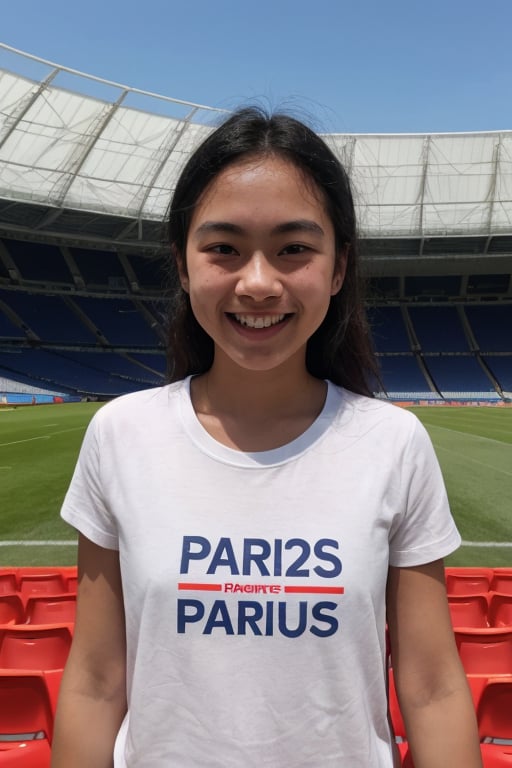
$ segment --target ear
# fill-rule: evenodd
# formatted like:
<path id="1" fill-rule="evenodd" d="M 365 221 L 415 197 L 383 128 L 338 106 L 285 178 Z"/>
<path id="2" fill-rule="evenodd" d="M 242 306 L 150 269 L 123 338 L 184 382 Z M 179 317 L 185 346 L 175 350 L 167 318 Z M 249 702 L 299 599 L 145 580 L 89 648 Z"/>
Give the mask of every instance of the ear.
<path id="1" fill-rule="evenodd" d="M 350 246 L 350 244 L 346 243 L 337 255 L 331 286 L 331 296 L 336 295 L 341 290 L 345 277 Z"/>
<path id="2" fill-rule="evenodd" d="M 171 248 L 172 254 L 176 262 L 177 269 L 180 282 L 182 288 L 187 294 L 189 291 L 189 280 L 185 260 L 181 254 L 175 248 Z"/>

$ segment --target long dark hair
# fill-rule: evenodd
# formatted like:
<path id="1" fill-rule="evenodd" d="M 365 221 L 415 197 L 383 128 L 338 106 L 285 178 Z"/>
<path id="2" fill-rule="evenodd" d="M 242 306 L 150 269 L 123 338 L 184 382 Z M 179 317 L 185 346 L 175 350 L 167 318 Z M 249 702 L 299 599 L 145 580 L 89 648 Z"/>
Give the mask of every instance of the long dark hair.
<path id="1" fill-rule="evenodd" d="M 181 288 L 177 266 L 180 259 L 186 269 L 185 258 L 188 233 L 195 206 L 210 183 L 227 167 L 244 159 L 268 155 L 280 156 L 290 161 L 306 175 L 323 194 L 334 229 L 337 258 L 348 247 L 347 268 L 342 288 L 331 300 L 326 317 L 307 343 L 306 364 L 308 371 L 316 377 L 329 380 L 355 392 L 371 396 L 373 388 L 380 379 L 364 308 L 360 273 L 355 211 L 349 180 L 344 167 L 322 139 L 306 125 L 294 118 L 283 114 L 270 115 L 256 107 L 240 109 L 208 136 L 188 160 L 178 181 L 169 209 L 168 233 L 171 250 L 170 278 L 171 302 L 168 331 L 169 379 L 174 381 L 207 371 L 213 363 L 214 349 L 213 341 L 195 319 L 187 293 Z"/>

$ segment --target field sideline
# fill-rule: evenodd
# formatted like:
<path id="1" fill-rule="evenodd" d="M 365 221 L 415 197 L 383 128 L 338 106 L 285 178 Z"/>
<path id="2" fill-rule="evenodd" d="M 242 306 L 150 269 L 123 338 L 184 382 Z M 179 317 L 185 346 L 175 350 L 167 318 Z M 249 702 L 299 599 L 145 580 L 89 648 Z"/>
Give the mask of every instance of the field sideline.
<path id="1" fill-rule="evenodd" d="M 100 404 L 80 403 L 18 408 L 0 408 L 0 565 L 70 565 L 76 562 L 75 533 L 59 519 L 59 510 L 74 467 L 86 425 Z M 458 552 L 447 559 L 447 564 L 458 566 L 510 566 L 512 562 L 512 409 L 477 407 L 426 407 L 413 409 L 430 433 L 443 471 L 453 512 L 465 543 Z"/>

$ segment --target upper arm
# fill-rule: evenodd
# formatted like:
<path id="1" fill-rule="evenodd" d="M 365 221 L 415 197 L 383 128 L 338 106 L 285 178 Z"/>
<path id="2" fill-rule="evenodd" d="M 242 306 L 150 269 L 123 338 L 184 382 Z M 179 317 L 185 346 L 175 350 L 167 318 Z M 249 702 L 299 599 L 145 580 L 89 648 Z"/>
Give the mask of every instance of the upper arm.
<path id="1" fill-rule="evenodd" d="M 457 684 L 465 678 L 456 647 L 446 594 L 443 560 L 438 560 L 428 564 L 409 568 L 389 568 L 387 593 L 387 613 L 392 659 L 399 696 L 406 706 L 409 701 L 419 705 L 426 698 L 441 695 L 446 688 Z"/>
<path id="2" fill-rule="evenodd" d="M 118 552 L 98 546 L 80 533 L 78 553 L 78 582 L 77 609 L 73 643 L 68 664 L 67 675 L 73 675 L 74 685 L 82 689 L 87 688 L 90 694 L 117 698 L 125 689 L 126 654 L 125 623 L 121 579 Z"/>

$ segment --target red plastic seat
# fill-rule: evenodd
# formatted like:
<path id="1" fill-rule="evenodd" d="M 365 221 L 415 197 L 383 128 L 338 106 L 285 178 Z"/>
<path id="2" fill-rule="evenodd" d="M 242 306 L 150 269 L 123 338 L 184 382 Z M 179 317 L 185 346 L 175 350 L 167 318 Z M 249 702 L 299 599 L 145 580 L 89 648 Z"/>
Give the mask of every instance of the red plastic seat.
<path id="1" fill-rule="evenodd" d="M 30 597 L 36 595 L 45 594 L 50 595 L 62 593 L 66 591 L 66 584 L 61 573 L 51 572 L 29 573 L 25 572 L 20 574 L 19 583 L 20 581 L 19 591 L 22 597 L 25 601 Z"/>
<path id="2" fill-rule="evenodd" d="M 512 675 L 512 629 L 506 628 L 466 628 L 460 629 L 456 628 L 454 632 L 460 657 L 467 675 L 483 675 L 487 677 L 501 675 Z"/>
<path id="3" fill-rule="evenodd" d="M 22 623 L 25 619 L 25 613 L 23 603 L 19 595 L 17 594 L 0 594 L 0 625 L 11 624 L 17 624 Z"/>
<path id="4" fill-rule="evenodd" d="M 500 569 L 496 568 L 494 574 L 490 588 L 493 591 L 505 594 L 512 595 L 512 569 Z"/>
<path id="5" fill-rule="evenodd" d="M 490 568 L 445 568 L 445 574 L 446 586 L 448 595 L 468 595 L 485 594 L 490 590 L 490 586 L 494 575 L 494 570 Z"/>
<path id="6" fill-rule="evenodd" d="M 39 595 L 28 598 L 25 611 L 27 624 L 51 624 L 74 623 L 76 614 L 76 596 L 70 593 L 66 593 L 59 595 Z"/>
<path id="7" fill-rule="evenodd" d="M 481 696 L 477 711 L 477 716 L 480 738 L 482 742 L 491 743 L 506 744 L 512 748 L 512 678 L 501 677 L 488 680 Z"/>
<path id="8" fill-rule="evenodd" d="M 454 627 L 488 627 L 488 600 L 486 595 L 479 594 L 473 595 L 450 595 L 448 599 L 452 623 Z"/>
<path id="9" fill-rule="evenodd" d="M 467 678 L 470 689 L 474 707 L 476 713 L 479 705 L 482 693 L 485 688 L 487 684 L 488 678 L 484 676 L 480 675 L 467 675 Z"/>
<path id="10" fill-rule="evenodd" d="M 6 570 L 2 569 L 0 572 L 0 594 L 11 594 L 17 592 L 18 588 L 18 585 L 15 571 L 10 569 Z"/>
<path id="11" fill-rule="evenodd" d="M 40 670 L 63 669 L 70 649 L 72 634 L 69 626 L 62 625 L 56 626 L 13 625 L 0 630 L 0 668 L 9 669 Z"/>
<path id="12" fill-rule="evenodd" d="M 9 767 L 30 768 L 46 768 L 50 763 L 50 746 L 53 730 L 53 717 L 45 681 L 42 675 L 25 671 L 21 672 L 11 672 L 3 669 L 0 673 L 0 767 L 5 768 Z"/>
<path id="13" fill-rule="evenodd" d="M 76 594 L 77 593 L 78 583 L 78 579 L 77 575 L 71 575 L 66 578 L 66 591 L 70 593 Z"/>
<path id="14" fill-rule="evenodd" d="M 480 746 L 483 763 L 484 768 L 512 768 L 512 750 L 508 747 L 491 744 L 481 744 Z M 407 750 L 403 756 L 402 763 L 402 768 L 415 768 L 410 751 Z"/>
<path id="15" fill-rule="evenodd" d="M 39 740 L 15 742 L 10 744 L 4 744 L 0 743 L 0 768 L 50 768 L 51 758 L 51 749 L 49 743 L 46 739 L 39 739 Z"/>
<path id="16" fill-rule="evenodd" d="M 388 702 L 389 714 L 396 742 L 399 744 L 407 740 L 405 728 L 396 692 L 393 668 L 388 668 Z"/>
<path id="17" fill-rule="evenodd" d="M 512 768 L 512 748 L 493 744 L 484 744 L 486 743 L 480 745 L 484 768 Z"/>
<path id="18" fill-rule="evenodd" d="M 512 628 L 512 594 L 505 594 L 492 592 L 489 596 L 489 622 L 492 627 L 508 627 Z"/>
<path id="19" fill-rule="evenodd" d="M 63 673 L 63 669 L 58 669 L 54 670 L 45 670 L 43 673 L 47 689 L 52 713 L 54 718 L 56 712 L 59 694 Z"/>

